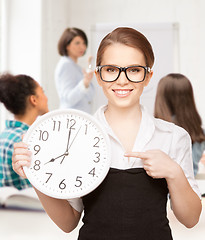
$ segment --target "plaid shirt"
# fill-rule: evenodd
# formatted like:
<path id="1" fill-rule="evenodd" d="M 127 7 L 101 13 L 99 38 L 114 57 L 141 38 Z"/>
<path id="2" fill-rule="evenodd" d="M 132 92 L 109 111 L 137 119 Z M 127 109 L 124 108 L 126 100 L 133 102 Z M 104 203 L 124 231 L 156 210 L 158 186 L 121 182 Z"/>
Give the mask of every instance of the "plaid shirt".
<path id="1" fill-rule="evenodd" d="M 2 133 L 0 133 L 0 187 L 9 186 L 13 186 L 20 190 L 28 187 L 32 187 L 28 180 L 21 177 L 16 173 L 14 171 L 12 167 L 12 163 L 13 145 L 16 142 L 20 142 L 21 140 L 21 135 L 25 133 L 28 130 L 29 126 L 24 123 L 17 121 L 12 121 L 6 120 L 6 127 Z"/>

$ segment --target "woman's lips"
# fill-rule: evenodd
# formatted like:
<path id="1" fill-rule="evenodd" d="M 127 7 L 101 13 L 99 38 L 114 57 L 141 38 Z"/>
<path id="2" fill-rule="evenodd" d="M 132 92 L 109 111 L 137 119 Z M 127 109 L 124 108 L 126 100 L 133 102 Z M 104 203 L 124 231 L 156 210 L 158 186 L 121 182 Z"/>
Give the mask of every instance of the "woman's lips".
<path id="1" fill-rule="evenodd" d="M 131 92 L 133 89 L 113 89 L 112 91 L 114 92 L 116 96 L 121 97 L 125 97 L 129 96 Z"/>

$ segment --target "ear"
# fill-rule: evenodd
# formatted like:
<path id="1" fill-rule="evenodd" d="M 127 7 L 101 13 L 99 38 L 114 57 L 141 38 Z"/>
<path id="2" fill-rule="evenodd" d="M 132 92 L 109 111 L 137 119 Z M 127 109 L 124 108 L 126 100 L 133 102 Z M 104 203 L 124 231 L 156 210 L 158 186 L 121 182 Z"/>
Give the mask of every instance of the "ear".
<path id="1" fill-rule="evenodd" d="M 95 70 L 95 74 L 97 81 L 100 86 L 102 86 L 102 80 L 100 78 L 100 73 Z"/>
<path id="2" fill-rule="evenodd" d="M 153 75 L 153 71 L 151 69 L 151 72 L 149 74 L 148 73 L 145 81 L 145 86 L 144 84 L 145 87 L 148 86 L 149 83 Z"/>
<path id="3" fill-rule="evenodd" d="M 35 95 L 31 95 L 30 97 L 29 95 L 29 102 L 32 104 L 30 105 L 36 106 L 37 104 L 37 100 Z"/>

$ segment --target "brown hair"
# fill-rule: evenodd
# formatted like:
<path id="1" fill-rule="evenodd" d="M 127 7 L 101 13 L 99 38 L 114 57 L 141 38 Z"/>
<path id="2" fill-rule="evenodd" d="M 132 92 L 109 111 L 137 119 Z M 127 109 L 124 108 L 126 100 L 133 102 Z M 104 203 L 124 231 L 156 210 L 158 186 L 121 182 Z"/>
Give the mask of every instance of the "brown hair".
<path id="1" fill-rule="evenodd" d="M 88 46 L 88 42 L 86 34 L 81 30 L 77 28 L 68 28 L 66 29 L 65 29 L 59 40 L 58 45 L 58 51 L 61 56 L 68 56 L 67 50 L 66 48 L 76 36 L 80 36 L 84 41 L 86 45 L 87 46 Z"/>
<path id="2" fill-rule="evenodd" d="M 152 68 L 152 67 L 154 63 L 154 55 L 151 44 L 149 42 L 145 36 L 136 30 L 132 28 L 124 27 L 119 27 L 114 30 L 110 33 L 104 37 L 99 46 L 97 54 L 96 64 L 97 66 L 101 65 L 103 55 L 108 46 L 109 46 L 115 43 L 119 43 L 127 46 L 139 49 L 144 55 L 146 63 L 146 66 Z"/>
<path id="3" fill-rule="evenodd" d="M 25 113 L 27 105 L 27 100 L 29 96 L 34 95 L 36 94 L 36 90 L 38 86 L 36 81 L 32 78 L 30 76 L 24 75 L 14 75 L 7 73 L 6 73 L 0 76 L 0 101 L 4 104 L 8 111 L 9 111 L 15 115 L 22 115 Z"/>
<path id="4" fill-rule="evenodd" d="M 171 73 L 164 77 L 160 80 L 158 86 L 156 96 L 154 113 L 155 117 L 160 118 L 167 121 L 172 122 L 184 128 L 189 134 L 191 136 L 192 142 L 201 142 L 205 140 L 205 135 L 201 126 L 202 122 L 201 118 L 197 110 L 194 98 L 193 89 L 191 83 L 188 78 L 181 74 L 177 73 Z"/>

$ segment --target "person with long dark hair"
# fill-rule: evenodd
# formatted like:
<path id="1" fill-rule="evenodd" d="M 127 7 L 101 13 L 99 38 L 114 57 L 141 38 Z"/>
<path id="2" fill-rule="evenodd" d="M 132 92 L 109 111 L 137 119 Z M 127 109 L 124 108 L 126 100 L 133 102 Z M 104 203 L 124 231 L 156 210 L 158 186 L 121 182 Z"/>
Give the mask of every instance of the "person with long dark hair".
<path id="1" fill-rule="evenodd" d="M 178 73 L 170 73 L 164 77 L 159 81 L 156 95 L 155 106 L 154 114 L 156 118 L 160 118 L 167 121 L 172 122 L 185 129 L 189 134 L 191 138 L 192 142 L 192 154 L 193 160 L 194 174 L 196 175 L 198 171 L 198 165 L 203 153 L 205 149 L 205 131 L 202 127 L 202 121 L 200 116 L 196 107 L 192 85 L 190 81 L 187 77 L 182 74 Z"/>

